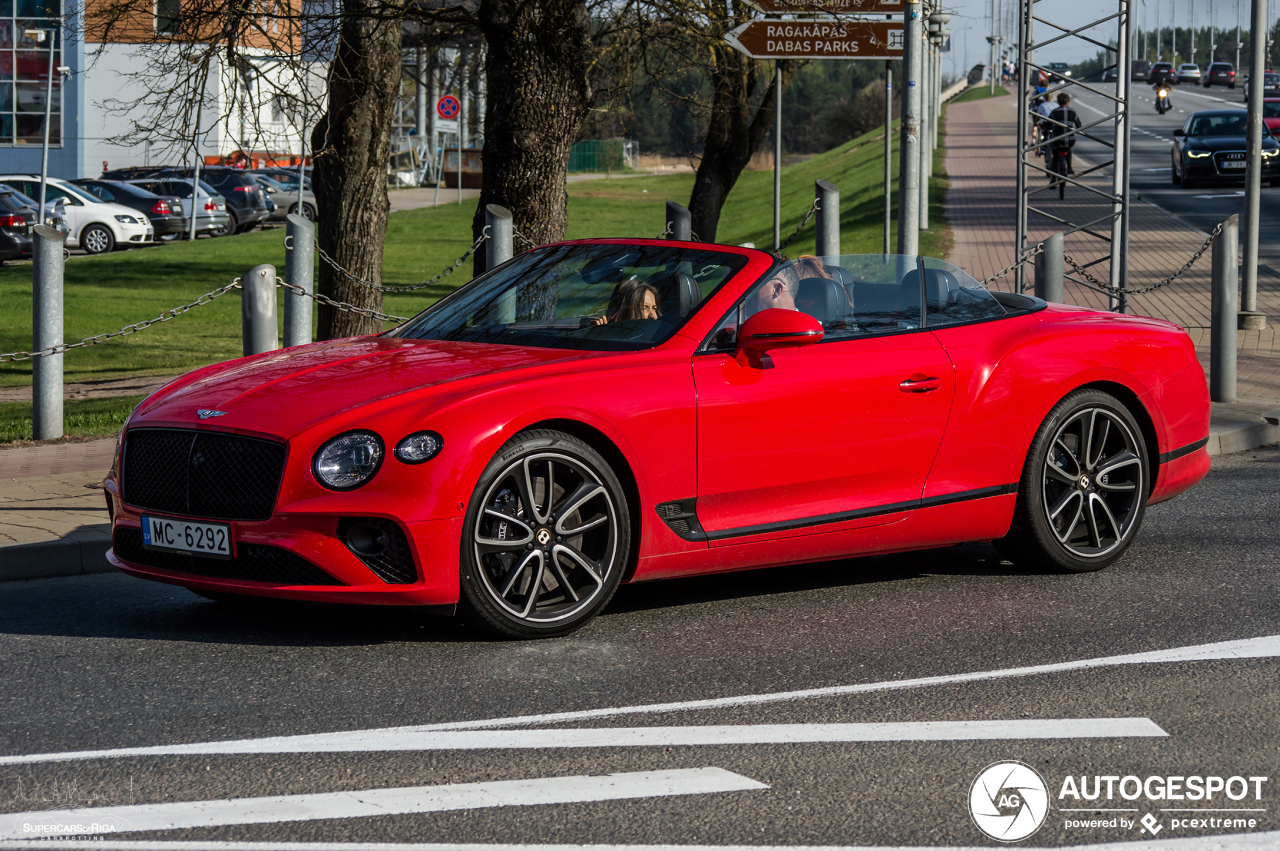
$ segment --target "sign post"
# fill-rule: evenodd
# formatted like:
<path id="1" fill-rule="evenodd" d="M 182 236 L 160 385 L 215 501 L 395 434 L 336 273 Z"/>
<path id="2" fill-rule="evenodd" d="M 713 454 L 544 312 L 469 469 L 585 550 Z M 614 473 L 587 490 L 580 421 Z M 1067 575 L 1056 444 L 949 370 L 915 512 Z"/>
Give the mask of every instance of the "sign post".
<path id="1" fill-rule="evenodd" d="M 855 14 L 880 14 L 903 13 L 906 0 L 824 0 L 820 2 L 805 0 L 748 0 L 749 4 L 767 14 L 806 13 L 821 13 L 826 16 L 792 20 L 770 18 L 747 21 L 724 36 L 731 47 L 755 59 L 862 59 L 886 61 L 886 81 L 888 86 L 889 61 L 904 57 L 904 22 L 900 20 L 867 20 L 830 17 L 832 13 Z M 782 80 L 780 66 L 775 65 L 774 190 L 774 251 L 780 251 L 781 229 L 780 203 L 782 156 L 781 136 Z M 890 192 L 890 175 L 886 166 L 885 196 Z M 889 110 L 886 115 L 886 151 L 889 144 L 887 128 L 891 119 Z"/>

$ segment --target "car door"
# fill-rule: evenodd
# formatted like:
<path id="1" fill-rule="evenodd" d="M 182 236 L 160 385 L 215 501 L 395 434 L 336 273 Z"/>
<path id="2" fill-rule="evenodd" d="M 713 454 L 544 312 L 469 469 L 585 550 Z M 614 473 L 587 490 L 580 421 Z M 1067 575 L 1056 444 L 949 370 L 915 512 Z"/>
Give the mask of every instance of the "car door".
<path id="1" fill-rule="evenodd" d="M 730 348 L 709 348 L 692 358 L 697 395 L 698 519 L 713 546 L 871 526 L 901 520 L 915 508 L 943 435 L 954 392 L 954 368 L 939 340 L 922 328 L 920 282 L 914 258 L 894 259 L 880 268 L 852 268 L 852 280 L 840 284 L 843 311 L 820 308 L 812 313 L 824 324 L 824 340 L 804 347 L 772 350 L 756 367 L 739 359 Z M 853 266 L 853 258 L 832 258 Z"/>
<path id="2" fill-rule="evenodd" d="M 53 184 L 46 182 L 46 204 L 52 204 L 59 198 L 63 199 L 63 206 L 67 225 L 69 230 L 68 247 L 78 246 L 80 233 L 84 226 L 88 224 L 88 218 L 86 214 L 85 202 L 74 194 L 63 191 Z M 23 187 L 22 192 L 38 201 L 40 194 L 40 182 L 36 180 L 25 180 L 20 182 Z"/>

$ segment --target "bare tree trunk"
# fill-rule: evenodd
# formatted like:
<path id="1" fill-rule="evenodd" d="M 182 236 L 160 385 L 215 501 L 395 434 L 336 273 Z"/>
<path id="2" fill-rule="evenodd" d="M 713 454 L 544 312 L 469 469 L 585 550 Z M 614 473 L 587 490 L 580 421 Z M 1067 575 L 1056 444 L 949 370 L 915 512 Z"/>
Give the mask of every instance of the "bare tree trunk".
<path id="1" fill-rule="evenodd" d="M 379 16 L 387 8 L 376 0 L 345 0 L 337 49 L 330 68 L 328 111 L 315 128 L 312 139 L 315 166 L 314 185 L 319 215 L 317 239 L 319 247 L 356 277 L 380 284 L 384 244 L 388 220 L 387 171 L 394 106 L 401 77 L 401 21 Z M 357 306 L 381 311 L 381 293 L 351 280 L 322 261 L 319 271 L 318 292 Z M 375 333 L 381 330 L 381 321 L 320 305 L 318 338 L 322 340 Z"/>
<path id="2" fill-rule="evenodd" d="M 478 21 L 487 41 L 487 100 L 484 132 L 482 193 L 473 223 L 473 235 L 478 237 L 484 226 L 484 207 L 496 203 L 512 211 L 515 227 L 533 243 L 542 244 L 563 238 L 567 225 L 566 181 L 569 152 L 593 98 L 588 76 L 592 52 L 590 22 L 584 0 L 482 0 Z M 484 271 L 484 251 L 475 254 L 475 272 Z"/>
<path id="3" fill-rule="evenodd" d="M 714 92 L 704 152 L 697 171 L 689 205 L 692 229 L 702 241 L 714 242 L 723 205 L 741 173 L 769 133 L 773 123 L 777 93 L 772 78 L 759 105 L 753 108 L 752 102 L 760 77 L 757 60 L 751 59 L 724 44 L 709 47 L 715 61 L 710 70 Z M 794 71 L 791 62 L 783 62 L 784 87 Z"/>

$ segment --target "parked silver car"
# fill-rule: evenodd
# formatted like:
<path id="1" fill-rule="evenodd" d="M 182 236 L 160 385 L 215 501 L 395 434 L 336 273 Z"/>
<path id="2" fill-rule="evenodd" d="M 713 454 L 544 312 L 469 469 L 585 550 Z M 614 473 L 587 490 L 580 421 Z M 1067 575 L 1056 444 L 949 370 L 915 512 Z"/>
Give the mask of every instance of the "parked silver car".
<path id="1" fill-rule="evenodd" d="M 197 235 L 224 236 L 229 232 L 231 218 L 228 212 L 225 199 L 204 181 L 200 181 L 195 205 L 197 209 L 196 229 Z M 191 205 L 192 185 L 192 178 L 170 177 L 155 177 L 130 180 L 126 182 L 140 186 L 158 195 L 175 196 L 181 199 L 184 207 Z M 174 241 L 186 235 L 167 234 L 160 237 L 161 241 Z"/>
<path id="2" fill-rule="evenodd" d="M 273 221 L 283 221 L 289 213 L 299 213 L 308 220 L 315 221 L 317 214 L 316 198 L 309 188 L 303 188 L 300 208 L 296 177 L 291 186 L 274 177 L 254 171 L 251 175 L 277 205 L 277 210 L 267 219 Z"/>

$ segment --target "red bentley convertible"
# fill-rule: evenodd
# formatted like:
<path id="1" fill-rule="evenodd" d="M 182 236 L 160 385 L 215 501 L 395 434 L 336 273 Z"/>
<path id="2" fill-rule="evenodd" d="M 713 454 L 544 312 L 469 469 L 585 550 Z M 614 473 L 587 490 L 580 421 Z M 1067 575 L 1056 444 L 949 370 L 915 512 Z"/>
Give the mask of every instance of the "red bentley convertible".
<path id="1" fill-rule="evenodd" d="M 319 343 L 205 367 L 173 381 L 140 404 L 124 428 L 116 464 L 105 482 L 115 536 L 110 562 L 130 575 L 177 584 L 219 601 L 249 595 L 459 609 L 490 630 L 513 637 L 561 636 L 603 609 L 620 583 L 991 540 L 1012 561 L 1060 571 L 1096 571 L 1117 560 L 1134 539 L 1147 506 L 1184 492 L 1206 475 L 1209 408 L 1205 378 L 1187 333 L 1171 323 L 1070 307 L 982 289 L 970 275 L 943 261 L 916 256 L 862 255 L 784 261 L 750 248 L 651 240 L 592 240 L 543 246 L 482 275 L 395 330 L 381 335 Z"/>

